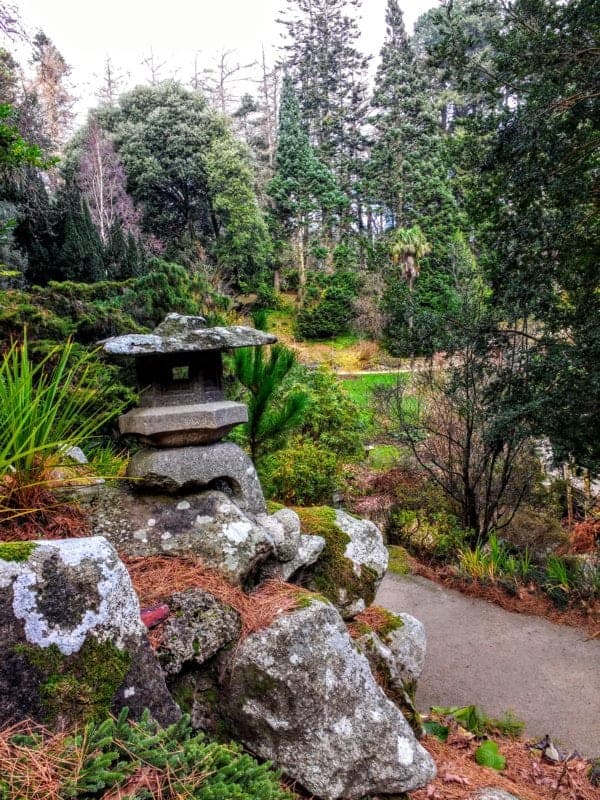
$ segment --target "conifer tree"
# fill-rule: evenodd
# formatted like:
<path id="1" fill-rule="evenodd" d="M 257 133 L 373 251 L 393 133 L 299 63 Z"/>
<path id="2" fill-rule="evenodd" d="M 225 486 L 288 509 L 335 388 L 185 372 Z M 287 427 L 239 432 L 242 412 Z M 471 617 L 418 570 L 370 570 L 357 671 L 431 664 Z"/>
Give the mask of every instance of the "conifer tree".
<path id="1" fill-rule="evenodd" d="M 110 227 L 107 244 L 105 250 L 105 264 L 107 275 L 110 279 L 118 279 L 122 277 L 123 266 L 127 259 L 127 244 L 123 229 L 121 222 L 117 219 Z"/>
<path id="2" fill-rule="evenodd" d="M 276 155 L 276 173 L 269 187 L 269 192 L 275 203 L 275 212 L 286 232 L 296 243 L 301 294 L 306 283 L 307 252 L 311 227 L 321 220 L 323 210 L 332 211 L 343 206 L 344 198 L 337 187 L 332 174 L 316 155 L 302 126 L 299 107 L 291 77 L 285 76 L 283 83 L 280 107 L 279 133 Z"/>
<path id="3" fill-rule="evenodd" d="M 444 252 L 459 222 L 456 204 L 448 183 L 448 170 L 444 155 L 444 146 L 433 105 L 429 96 L 427 78 L 416 56 L 405 29 L 402 13 L 397 0 L 388 0 L 386 15 L 387 33 L 381 53 L 381 62 L 376 74 L 374 95 L 372 102 L 375 112 L 373 120 L 376 130 L 370 169 L 372 199 L 382 207 L 382 227 L 409 228 L 417 224 L 421 226 L 432 247 L 432 258 L 439 263 L 444 260 Z"/>
<path id="4" fill-rule="evenodd" d="M 302 122 L 319 157 L 333 173 L 347 199 L 346 210 L 340 221 L 340 237 L 349 231 L 351 223 L 360 228 L 362 224 L 362 206 L 361 187 L 363 156 L 367 144 L 362 132 L 366 118 L 367 104 L 366 73 L 368 61 L 357 49 L 356 42 L 360 34 L 356 20 L 351 12 L 361 7 L 361 0 L 288 0 L 288 15 L 282 21 L 288 32 L 286 68 L 293 81 L 300 103 Z"/>
<path id="5" fill-rule="evenodd" d="M 64 223 L 63 236 L 57 259 L 65 279 L 83 282 L 94 282 L 105 279 L 104 256 L 102 243 L 93 222 L 86 202 L 77 191 L 71 189 L 64 193 L 61 204 L 64 217 Z"/>

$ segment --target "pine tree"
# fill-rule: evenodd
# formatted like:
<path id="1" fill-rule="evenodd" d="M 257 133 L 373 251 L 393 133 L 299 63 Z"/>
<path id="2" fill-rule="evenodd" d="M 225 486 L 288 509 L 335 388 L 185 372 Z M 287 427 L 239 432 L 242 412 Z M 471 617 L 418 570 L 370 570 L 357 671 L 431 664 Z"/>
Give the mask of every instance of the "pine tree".
<path id="1" fill-rule="evenodd" d="M 43 31 L 39 31 L 33 39 L 33 55 L 32 59 L 35 70 L 34 76 L 29 87 L 37 96 L 42 109 L 45 126 L 45 131 L 53 147 L 57 150 L 64 142 L 68 134 L 73 118 L 72 108 L 74 103 L 74 98 L 71 94 L 68 85 L 68 81 L 71 70 L 54 44 Z"/>
<path id="2" fill-rule="evenodd" d="M 105 278 L 103 246 L 97 231 L 93 224 L 87 203 L 76 190 L 65 190 L 61 200 L 62 212 L 64 216 L 63 236 L 57 259 L 65 279 L 83 282 L 95 282 Z"/>
<path id="3" fill-rule="evenodd" d="M 443 313 L 451 295 L 450 252 L 455 232 L 461 227 L 462 219 L 450 187 L 444 139 L 431 98 L 427 77 L 407 35 L 398 0 L 388 0 L 386 17 L 387 31 L 376 76 L 373 100 L 375 130 L 369 178 L 372 206 L 379 211 L 379 233 L 390 234 L 391 246 L 403 232 L 421 228 L 431 252 L 422 259 L 419 272 L 408 283 L 404 274 L 393 268 L 386 270 L 386 288 L 384 304 L 387 320 L 385 333 L 388 344 L 394 352 L 404 355 L 433 352 L 443 345 Z"/>
<path id="4" fill-rule="evenodd" d="M 117 218 L 110 228 L 107 243 L 105 248 L 104 259 L 108 279 L 118 280 L 123 276 L 123 267 L 127 260 L 127 243 L 121 222 Z"/>
<path id="5" fill-rule="evenodd" d="M 145 273 L 145 262 L 146 260 L 144 250 L 139 240 L 136 239 L 131 231 L 128 232 L 127 240 L 126 255 L 122 271 L 122 277 L 125 278 L 139 277 Z"/>
<path id="6" fill-rule="evenodd" d="M 332 174 L 316 155 L 302 126 L 299 107 L 291 77 L 286 76 L 283 82 L 281 98 L 278 142 L 276 154 L 276 173 L 269 187 L 269 192 L 275 203 L 275 213 L 283 225 L 286 232 L 296 243 L 301 295 L 306 284 L 307 272 L 307 252 L 311 229 L 322 221 L 322 211 L 333 211 L 343 206 L 344 198 L 338 189 Z"/>
<path id="7" fill-rule="evenodd" d="M 282 21 L 288 32 L 286 68 L 293 81 L 300 103 L 302 122 L 319 157 L 332 172 L 347 199 L 346 209 L 339 223 L 338 239 L 349 232 L 351 224 L 360 229 L 363 221 L 361 188 L 362 168 L 366 143 L 362 130 L 366 119 L 367 103 L 366 74 L 368 60 L 356 49 L 356 42 L 360 35 L 356 21 L 350 12 L 359 8 L 362 0 L 288 0 L 288 17 Z M 328 227 L 333 228 L 333 220 L 327 220 Z"/>
<path id="8" fill-rule="evenodd" d="M 388 0 L 386 16 L 387 34 L 381 53 L 381 62 L 377 71 L 373 98 L 375 134 L 370 169 L 372 200 L 381 204 L 382 227 L 409 228 L 416 224 L 421 226 L 433 249 L 433 259 L 439 262 L 444 259 L 444 250 L 459 222 L 456 204 L 448 183 L 448 169 L 444 156 L 444 146 L 437 120 L 435 109 L 431 103 L 426 75 L 417 59 L 405 29 L 402 13 L 397 0 Z"/>

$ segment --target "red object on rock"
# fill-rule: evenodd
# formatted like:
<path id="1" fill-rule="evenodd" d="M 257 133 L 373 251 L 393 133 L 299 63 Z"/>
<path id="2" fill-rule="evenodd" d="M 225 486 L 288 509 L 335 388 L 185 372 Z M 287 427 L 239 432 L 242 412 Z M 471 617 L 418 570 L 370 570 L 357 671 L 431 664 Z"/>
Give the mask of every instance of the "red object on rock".
<path id="1" fill-rule="evenodd" d="M 142 622 L 150 629 L 154 627 L 163 621 L 169 616 L 170 612 L 169 606 L 165 604 L 160 604 L 147 608 L 142 608 L 140 614 Z"/>

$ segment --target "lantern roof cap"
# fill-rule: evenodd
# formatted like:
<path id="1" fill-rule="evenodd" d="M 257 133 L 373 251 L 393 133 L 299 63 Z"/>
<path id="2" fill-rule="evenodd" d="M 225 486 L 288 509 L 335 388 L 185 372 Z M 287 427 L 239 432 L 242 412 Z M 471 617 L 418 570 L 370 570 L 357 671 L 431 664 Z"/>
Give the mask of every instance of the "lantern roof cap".
<path id="1" fill-rule="evenodd" d="M 112 355 L 133 356 L 145 356 L 222 350 L 252 346 L 262 346 L 275 343 L 278 339 L 273 335 L 253 328 L 242 326 L 216 327 L 206 327 L 206 320 L 199 316 L 186 316 L 175 313 L 167 315 L 161 324 L 151 334 L 128 334 L 109 338 L 101 342 L 104 351 Z"/>

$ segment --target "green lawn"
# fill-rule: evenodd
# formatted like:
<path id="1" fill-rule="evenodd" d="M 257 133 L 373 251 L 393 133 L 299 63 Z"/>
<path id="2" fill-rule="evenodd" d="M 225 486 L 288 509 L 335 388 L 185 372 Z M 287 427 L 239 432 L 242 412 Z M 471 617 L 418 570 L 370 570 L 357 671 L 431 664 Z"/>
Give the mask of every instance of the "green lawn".
<path id="1" fill-rule="evenodd" d="M 344 377 L 343 382 L 344 388 L 353 400 L 358 405 L 363 409 L 367 409 L 372 407 L 374 389 L 380 386 L 391 387 L 395 386 L 398 379 L 398 374 L 374 374 L 372 375 L 363 375 L 352 377 Z M 402 375 L 399 376 L 403 379 Z"/>

